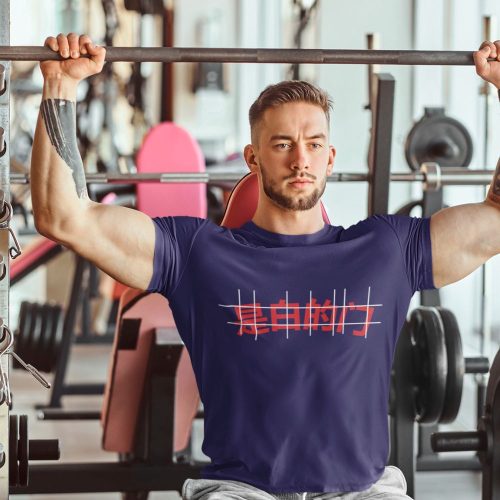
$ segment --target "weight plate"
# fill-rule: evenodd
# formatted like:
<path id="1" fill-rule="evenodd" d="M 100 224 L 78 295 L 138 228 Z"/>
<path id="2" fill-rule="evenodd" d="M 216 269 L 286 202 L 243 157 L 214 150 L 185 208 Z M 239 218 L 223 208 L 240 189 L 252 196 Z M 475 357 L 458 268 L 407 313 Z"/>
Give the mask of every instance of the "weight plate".
<path id="1" fill-rule="evenodd" d="M 412 345 L 413 371 L 414 375 L 415 409 L 416 421 L 420 423 L 436 423 L 442 414 L 446 387 L 447 363 L 443 323 L 436 308 L 430 307 L 419 307 L 413 311 L 410 317 L 410 336 Z"/>
<path id="2" fill-rule="evenodd" d="M 412 170 L 419 171 L 423 162 L 436 162 L 442 167 L 467 167 L 471 161 L 473 150 L 472 138 L 467 130 L 459 121 L 445 115 L 444 108 L 425 108 L 425 114 L 411 129 L 406 139 L 405 148 L 405 153 L 408 164 Z"/>
<path id="3" fill-rule="evenodd" d="M 32 352 L 31 363 L 37 368 L 41 361 L 43 362 L 45 352 L 40 350 L 40 347 L 43 342 L 43 337 L 48 334 L 47 328 L 50 324 L 51 320 L 50 315 L 51 308 L 50 304 L 39 304 L 38 307 L 39 328 L 33 329 L 33 335 L 31 339 L 31 346 Z"/>
<path id="4" fill-rule="evenodd" d="M 19 486 L 27 486 L 29 481 L 29 450 L 28 427 L 28 419 L 27 415 L 21 415 L 19 418 L 19 434 L 18 449 L 19 471 Z"/>
<path id="5" fill-rule="evenodd" d="M 399 215 L 410 216 L 412 212 L 415 208 L 420 207 L 422 210 L 423 204 L 423 200 L 415 200 L 407 203 L 398 209 L 394 214 Z"/>
<path id="6" fill-rule="evenodd" d="M 26 347 L 29 334 L 31 327 L 32 316 L 31 315 L 31 303 L 27 301 L 22 301 L 19 314 L 19 323 L 17 333 L 15 337 L 15 342 L 14 349 L 17 354 L 24 360 L 26 356 Z M 21 368 L 21 365 L 14 359 L 13 364 L 14 369 Z"/>
<path id="7" fill-rule="evenodd" d="M 50 338 L 50 356 L 48 359 L 49 363 L 47 367 L 49 372 L 55 370 L 60 354 L 63 334 L 64 322 L 64 313 L 62 307 L 59 305 L 55 305 L 53 308 L 53 319 L 52 330 Z"/>
<path id="8" fill-rule="evenodd" d="M 443 323 L 448 366 L 446 387 L 443 411 L 439 420 L 440 423 L 451 423 L 456 419 L 461 403 L 463 384 L 463 380 L 465 372 L 465 362 L 463 354 L 460 331 L 455 315 L 449 310 L 441 307 L 437 308 Z"/>
<path id="9" fill-rule="evenodd" d="M 25 348 L 26 354 L 24 358 L 23 358 L 25 362 L 34 364 L 37 353 L 36 351 L 38 346 L 35 340 L 39 339 L 40 333 L 42 320 L 40 311 L 41 307 L 38 303 L 32 303 L 29 310 L 30 311 L 31 321 L 29 333 L 26 339 L 26 343 Z"/>
<path id="10" fill-rule="evenodd" d="M 19 481 L 18 458 L 18 416 L 11 414 L 9 417 L 9 482 L 10 486 L 17 486 Z"/>
<path id="11" fill-rule="evenodd" d="M 38 370 L 46 372 L 50 372 L 50 360 L 52 356 L 51 349 L 51 341 L 54 319 L 54 305 L 46 303 L 41 308 L 42 324 L 41 333 L 38 342 L 38 346 L 36 358 L 33 363 Z"/>

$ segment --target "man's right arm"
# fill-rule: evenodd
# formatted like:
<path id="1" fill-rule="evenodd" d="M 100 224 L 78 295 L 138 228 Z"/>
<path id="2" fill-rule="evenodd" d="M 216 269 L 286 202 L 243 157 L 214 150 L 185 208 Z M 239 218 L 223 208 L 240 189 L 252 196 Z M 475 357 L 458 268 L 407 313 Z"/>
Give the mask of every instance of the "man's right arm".
<path id="1" fill-rule="evenodd" d="M 41 64 L 44 81 L 43 97 L 34 140 L 31 167 L 31 189 L 34 215 L 36 228 L 41 234 L 70 248 L 122 283 L 135 288 L 146 289 L 152 277 L 155 236 L 154 224 L 150 218 L 141 212 L 123 207 L 105 205 L 93 202 L 88 197 L 83 164 L 77 147 L 76 134 L 76 87 L 80 80 L 100 71 L 104 63 L 105 49 L 94 47 L 88 37 L 70 34 L 47 39 L 46 45 L 66 56 L 64 51 L 77 52 L 64 61 L 46 61 Z M 91 58 L 80 58 L 80 54 L 89 54 Z"/>

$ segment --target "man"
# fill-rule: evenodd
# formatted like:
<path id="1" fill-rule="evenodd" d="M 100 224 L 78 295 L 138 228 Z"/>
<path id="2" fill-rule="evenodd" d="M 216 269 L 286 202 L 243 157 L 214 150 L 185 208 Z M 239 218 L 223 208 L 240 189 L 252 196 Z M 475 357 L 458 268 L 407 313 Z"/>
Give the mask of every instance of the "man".
<path id="1" fill-rule="evenodd" d="M 280 498 L 407 499 L 405 479 L 396 467 L 385 467 L 388 454 L 387 404 L 393 351 L 412 296 L 416 290 L 443 286 L 463 278 L 500 250 L 500 187 L 493 183 L 485 202 L 448 208 L 428 219 L 390 216 L 374 216 L 349 228 L 324 225 L 319 202 L 334 163 L 335 151 L 328 141 L 330 100 L 324 92 L 304 82 L 283 82 L 265 89 L 250 109 L 252 144 L 245 147 L 245 159 L 251 171 L 258 173 L 260 196 L 254 220 L 232 231 L 203 219 L 180 217 L 151 219 L 142 213 L 124 208 L 97 204 L 88 199 L 82 162 L 76 146 L 75 98 L 78 81 L 103 69 L 105 49 L 94 46 L 87 36 L 70 35 L 47 38 L 46 45 L 67 59 L 40 64 L 45 81 L 32 158 L 32 194 L 36 226 L 40 233 L 66 245 L 127 286 L 156 291 L 168 297 L 181 336 L 190 354 L 205 412 L 205 435 L 203 450 L 213 461 L 203 470 L 202 479 L 185 481 L 183 492 L 184 499 L 265 499 Z M 485 42 L 474 55 L 477 73 L 500 89 L 500 42 Z M 500 162 L 495 175 L 500 176 Z"/>

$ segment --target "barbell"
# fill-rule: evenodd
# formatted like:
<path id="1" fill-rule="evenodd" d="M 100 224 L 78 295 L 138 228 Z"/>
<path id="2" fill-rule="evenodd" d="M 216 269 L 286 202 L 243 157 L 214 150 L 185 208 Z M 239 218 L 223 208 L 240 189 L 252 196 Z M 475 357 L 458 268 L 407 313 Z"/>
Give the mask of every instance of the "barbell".
<path id="1" fill-rule="evenodd" d="M 105 173 L 86 174 L 87 183 L 189 183 L 237 182 L 244 174 L 243 168 L 239 172 L 204 172 L 200 173 L 178 172 L 136 173 L 117 174 Z M 391 182 L 422 182 L 430 189 L 436 189 L 445 185 L 460 185 L 464 186 L 475 185 L 486 185 L 490 184 L 494 171 L 486 169 L 476 170 L 469 170 L 459 167 L 442 170 L 436 163 L 426 163 L 420 172 L 395 172 L 390 175 Z M 327 178 L 327 182 L 370 182 L 370 174 L 351 172 L 334 172 Z M 15 184 L 30 184 L 30 174 L 10 173 L 10 183 Z"/>
<path id="2" fill-rule="evenodd" d="M 106 62 L 161 62 L 166 63 L 189 62 L 257 63 L 326 64 L 375 64 L 398 65 L 474 65 L 472 51 L 432 51 L 410 50 L 364 50 L 342 49 L 292 49 L 228 48 L 166 47 L 106 47 Z M 47 47 L 33 46 L 0 46 L 0 60 L 9 61 L 29 61 L 64 60 L 60 55 Z"/>

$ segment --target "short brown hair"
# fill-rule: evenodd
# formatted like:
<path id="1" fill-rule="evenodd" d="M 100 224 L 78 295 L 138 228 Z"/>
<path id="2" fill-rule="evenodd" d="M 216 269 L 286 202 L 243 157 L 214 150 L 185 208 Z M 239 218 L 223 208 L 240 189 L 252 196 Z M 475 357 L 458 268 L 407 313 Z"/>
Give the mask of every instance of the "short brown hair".
<path id="1" fill-rule="evenodd" d="M 261 93 L 251 106 L 249 112 L 249 118 L 252 140 L 253 140 L 256 127 L 259 122 L 262 118 L 264 113 L 267 109 L 291 102 L 304 102 L 319 106 L 324 111 L 329 127 L 330 117 L 330 112 L 332 108 L 332 101 L 327 92 L 305 81 L 295 80 L 287 80 L 276 84 L 267 86 Z"/>

